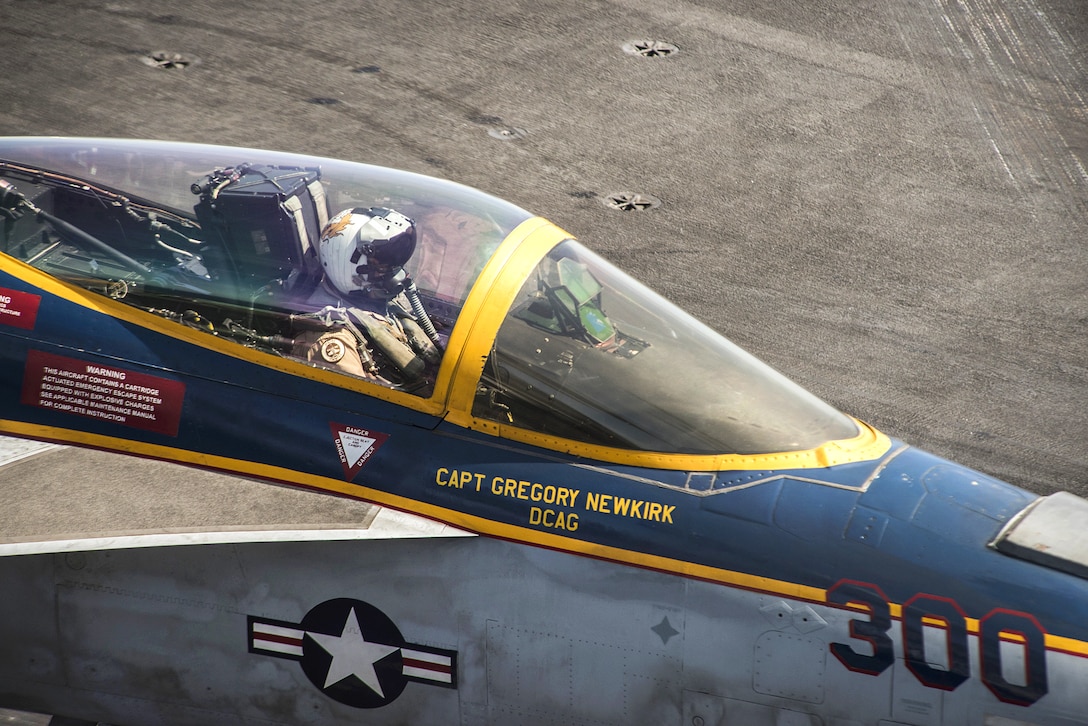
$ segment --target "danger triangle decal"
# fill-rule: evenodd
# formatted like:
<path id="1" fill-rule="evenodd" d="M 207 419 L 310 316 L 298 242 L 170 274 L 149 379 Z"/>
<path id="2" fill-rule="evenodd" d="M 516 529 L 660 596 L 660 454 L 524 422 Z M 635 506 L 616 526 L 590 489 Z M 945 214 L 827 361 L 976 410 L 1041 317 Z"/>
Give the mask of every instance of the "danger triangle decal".
<path id="1" fill-rule="evenodd" d="M 345 477 L 349 482 L 356 476 L 370 458 L 381 446 L 387 439 L 389 435 L 383 433 L 335 423 L 331 423 L 330 427 L 338 454 L 343 467 Z"/>

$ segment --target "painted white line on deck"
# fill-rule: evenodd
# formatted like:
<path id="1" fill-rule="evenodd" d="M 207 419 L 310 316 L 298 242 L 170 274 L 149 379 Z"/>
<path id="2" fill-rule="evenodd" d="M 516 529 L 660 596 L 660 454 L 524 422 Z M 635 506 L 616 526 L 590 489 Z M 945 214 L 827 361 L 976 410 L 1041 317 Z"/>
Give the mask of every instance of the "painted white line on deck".
<path id="1" fill-rule="evenodd" d="M 60 445 L 4 436 L 0 436 L 0 467 L 46 451 L 63 448 Z"/>

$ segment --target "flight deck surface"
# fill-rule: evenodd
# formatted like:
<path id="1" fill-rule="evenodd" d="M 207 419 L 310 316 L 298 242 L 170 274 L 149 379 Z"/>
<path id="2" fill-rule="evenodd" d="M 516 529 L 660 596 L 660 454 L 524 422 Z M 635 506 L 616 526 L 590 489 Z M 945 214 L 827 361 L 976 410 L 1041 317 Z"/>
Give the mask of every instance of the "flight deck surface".
<path id="1" fill-rule="evenodd" d="M 169 139 L 278 148 L 404 168 L 469 184 L 543 215 L 835 406 L 899 438 L 1042 494 L 1064 489 L 1088 495 L 1088 418 L 1084 417 L 1088 258 L 1085 246 L 1088 138 L 1084 91 L 1088 84 L 1088 19 L 1073 0 L 991 3 L 926 0 L 868 5 L 842 1 L 812 5 L 680 2 L 651 7 L 627 0 L 588 6 L 563 0 L 530 4 L 476 3 L 465 13 L 440 4 L 390 3 L 359 18 L 354 5 L 333 0 L 298 17 L 295 6 L 265 5 L 258 9 L 200 2 L 170 9 L 136 1 L 95 6 L 70 2 L 22 3 L 0 2 L 5 51 L 0 61 L 0 134 L 108 136 Z M 186 468 L 74 449 L 43 451 L 0 469 L 7 490 L 0 528 L 6 537 L 57 537 L 91 532 L 300 522 L 347 526 L 367 517 L 367 506 Z"/>

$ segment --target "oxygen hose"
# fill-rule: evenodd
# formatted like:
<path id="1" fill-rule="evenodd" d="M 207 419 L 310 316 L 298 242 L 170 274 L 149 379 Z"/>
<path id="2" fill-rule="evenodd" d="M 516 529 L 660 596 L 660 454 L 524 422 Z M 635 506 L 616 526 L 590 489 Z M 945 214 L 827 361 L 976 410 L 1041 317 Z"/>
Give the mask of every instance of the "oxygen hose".
<path id="1" fill-rule="evenodd" d="M 425 333 L 437 347 L 441 348 L 440 340 L 437 332 L 419 297 L 418 289 L 413 281 L 409 279 L 405 288 L 405 292 L 413 311 Z"/>

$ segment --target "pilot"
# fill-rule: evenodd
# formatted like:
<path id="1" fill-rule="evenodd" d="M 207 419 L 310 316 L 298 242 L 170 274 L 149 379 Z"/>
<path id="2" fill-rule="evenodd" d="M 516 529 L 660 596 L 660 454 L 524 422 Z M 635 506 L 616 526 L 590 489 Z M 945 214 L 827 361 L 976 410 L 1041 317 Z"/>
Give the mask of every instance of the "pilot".
<path id="1" fill-rule="evenodd" d="M 291 317 L 296 332 L 291 354 L 315 364 L 390 385 L 416 391 L 431 382 L 440 357 L 439 338 L 404 267 L 416 249 L 416 229 L 413 220 L 395 210 L 374 207 L 344 210 L 331 219 L 322 232 L 316 249 L 324 275 L 305 305 L 312 311 Z"/>

